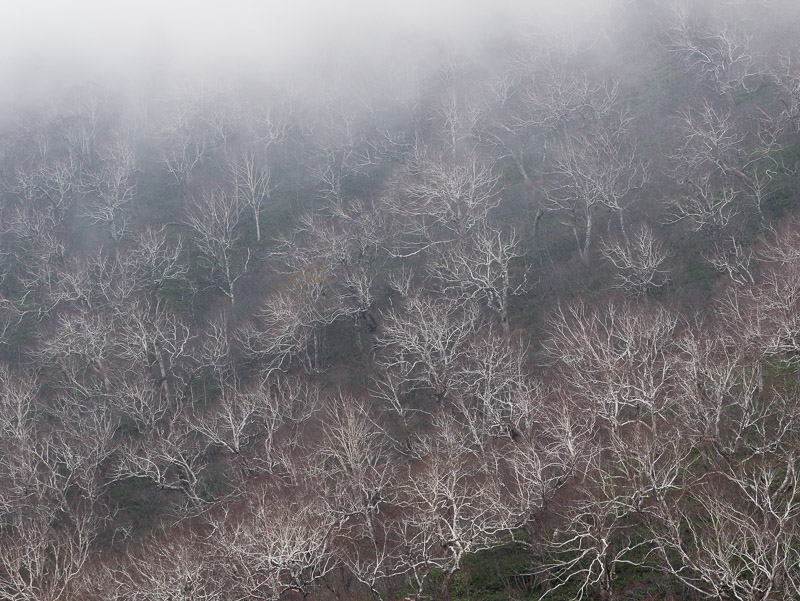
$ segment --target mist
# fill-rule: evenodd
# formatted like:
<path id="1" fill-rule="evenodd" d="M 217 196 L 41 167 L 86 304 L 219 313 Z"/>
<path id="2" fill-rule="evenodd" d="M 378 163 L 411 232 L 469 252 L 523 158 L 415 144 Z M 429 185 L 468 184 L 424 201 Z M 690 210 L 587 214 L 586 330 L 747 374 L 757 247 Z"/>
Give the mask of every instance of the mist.
<path id="1" fill-rule="evenodd" d="M 463 2 L 444 0 L 431 4 L 421 0 L 382 2 L 347 0 L 335 3 L 305 0 L 289 4 L 275 1 L 238 0 L 224 4 L 215 1 L 133 2 L 106 2 L 95 0 L 59 3 L 39 0 L 8 5 L 0 32 L 0 77 L 4 83 L 0 102 L 17 106 L 51 97 L 55 91 L 89 82 L 105 86 L 141 87 L 146 84 L 191 79 L 238 81 L 281 82 L 341 63 L 352 69 L 423 62 L 425 57 L 446 52 L 479 55 L 487 44 L 540 31 L 576 36 L 601 20 L 601 14 L 612 4 L 581 0 L 559 2 L 512 0 Z"/>
<path id="2" fill-rule="evenodd" d="M 6 2 L 0 43 L 0 600 L 29 601 L 290 601 L 398 601 L 688 599 L 784 601 L 800 594 L 800 4 L 795 0 L 303 0 L 171 0 L 17 0 Z"/>

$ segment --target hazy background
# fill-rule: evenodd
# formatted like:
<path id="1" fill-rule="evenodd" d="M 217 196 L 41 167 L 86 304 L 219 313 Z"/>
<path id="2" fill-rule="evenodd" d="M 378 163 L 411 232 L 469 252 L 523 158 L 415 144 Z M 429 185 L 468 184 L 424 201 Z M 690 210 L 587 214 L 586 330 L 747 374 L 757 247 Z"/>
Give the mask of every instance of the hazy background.
<path id="1" fill-rule="evenodd" d="M 3 86 L 0 101 L 19 105 L 53 93 L 54 88 L 94 81 L 111 85 L 137 83 L 143 78 L 208 77 L 282 78 L 334 62 L 356 66 L 376 62 L 389 68 L 390 60 L 419 60 L 420 55 L 435 51 L 480 52 L 485 44 L 535 30 L 560 31 L 572 36 L 597 26 L 603 9 L 617 0 L 570 0 L 557 2 L 540 0 L 371 0 L 294 0 L 231 0 L 113 1 L 105 0 L 21 0 L 5 3 L 0 32 L 0 73 Z"/>

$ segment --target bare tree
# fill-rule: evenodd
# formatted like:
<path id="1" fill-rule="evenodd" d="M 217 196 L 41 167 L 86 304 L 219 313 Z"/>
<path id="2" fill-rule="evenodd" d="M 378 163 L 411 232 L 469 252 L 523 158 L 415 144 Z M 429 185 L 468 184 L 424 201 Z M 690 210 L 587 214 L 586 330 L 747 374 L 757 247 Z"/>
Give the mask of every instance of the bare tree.
<path id="1" fill-rule="evenodd" d="M 711 178 L 709 173 L 686 181 L 690 191 L 678 200 L 673 203 L 673 214 L 667 219 L 667 223 L 676 223 L 684 219 L 690 222 L 693 230 L 697 232 L 704 231 L 714 234 L 724 229 L 739 212 L 735 202 L 738 195 L 736 190 L 733 186 L 719 184 Z"/>
<path id="2" fill-rule="evenodd" d="M 797 536 L 798 497 L 797 452 L 790 440 L 796 435 L 798 414 L 794 403 L 764 378 L 758 352 L 753 353 L 737 332 L 707 330 L 688 337 L 682 345 L 686 352 L 685 392 L 680 398 L 686 433 L 701 454 L 705 469 L 686 471 L 679 491 L 663 499 L 654 512 L 654 538 L 666 569 L 687 587 L 704 595 L 725 597 L 745 601 L 780 599 L 790 594 L 797 571 L 797 555 L 789 550 Z"/>
<path id="3" fill-rule="evenodd" d="M 313 499 L 303 495 L 300 490 L 273 491 L 255 489 L 249 498 L 249 502 L 239 516 L 229 514 L 228 521 L 220 521 L 216 526 L 214 536 L 215 543 L 225 550 L 225 561 L 228 572 L 232 575 L 237 594 L 245 598 L 256 597 L 276 601 L 289 591 L 294 591 L 305 597 L 311 593 L 315 584 L 335 567 L 336 561 L 333 551 L 332 534 L 335 527 L 335 518 Z"/>
<path id="4" fill-rule="evenodd" d="M 157 133 L 159 140 L 161 162 L 179 187 L 181 194 L 185 190 L 194 171 L 210 152 L 213 145 L 213 139 L 199 115 L 199 108 L 195 102 L 191 104 L 184 99 L 175 99 L 173 105 L 169 107 L 171 111 Z"/>
<path id="5" fill-rule="evenodd" d="M 598 475 L 598 481 L 584 481 L 579 484 L 584 496 L 581 500 L 568 506 L 560 521 L 564 526 L 557 529 L 550 544 L 550 557 L 543 568 L 556 581 L 551 590 L 557 589 L 569 582 L 577 582 L 579 586 L 575 599 L 583 599 L 596 586 L 599 590 L 599 598 L 605 601 L 613 598 L 613 582 L 618 564 L 630 563 L 628 556 L 645 544 L 644 541 L 637 543 L 629 536 L 634 526 L 628 512 L 618 505 L 616 496 L 624 493 L 616 489 L 623 483 L 619 480 L 605 480 L 597 465 L 591 467 L 592 475 Z"/>
<path id="6" fill-rule="evenodd" d="M 551 320 L 550 335 L 545 343 L 545 349 L 563 371 L 564 378 L 572 395 L 581 399 L 587 409 L 606 428 L 612 432 L 621 432 L 628 424 L 642 422 L 642 411 L 647 413 L 649 427 L 658 428 L 660 421 L 669 415 L 674 400 L 669 393 L 673 386 L 676 373 L 675 333 L 678 323 L 676 315 L 660 307 L 636 307 L 632 305 L 616 306 L 612 304 L 591 312 L 584 304 L 577 304 L 567 310 L 559 309 Z"/>
<path id="7" fill-rule="evenodd" d="M 753 508 L 748 501 L 757 501 L 748 495 L 759 494 L 758 500 L 771 504 L 774 500 L 755 482 L 748 483 L 752 488 L 742 490 L 735 488 L 729 492 L 706 483 L 703 490 L 694 491 L 686 502 L 692 505 L 691 518 L 683 502 L 666 510 L 664 531 L 657 540 L 662 553 L 678 559 L 672 563 L 672 574 L 689 588 L 705 595 L 723 596 L 744 601 L 756 601 L 785 598 L 798 568 L 797 557 L 791 550 L 793 540 L 796 535 L 793 514 L 796 508 L 797 481 L 793 472 L 778 481 L 778 486 L 788 499 L 788 505 L 781 507 L 766 506 L 761 510 Z M 766 472 L 763 476 L 778 476 Z"/>
<path id="8" fill-rule="evenodd" d="M 284 239 L 279 252 L 286 269 L 295 277 L 311 270 L 324 270 L 326 277 L 319 281 L 324 287 L 322 293 L 329 301 L 332 318 L 351 316 L 361 327 L 358 341 L 361 346 L 364 330 L 371 333 L 376 326 L 374 317 L 371 312 L 375 295 L 375 279 L 383 258 L 381 248 L 389 234 L 385 215 L 367 202 L 353 200 L 346 203 L 335 201 L 324 211 L 304 214 L 291 238 Z"/>
<path id="9" fill-rule="evenodd" d="M 400 256 L 413 254 L 437 241 L 458 238 L 485 222 L 489 212 L 499 204 L 499 173 L 475 154 L 454 160 L 430 154 L 419 149 L 414 155 L 399 185 L 400 193 L 387 199 L 392 212 L 398 217 L 398 225 L 402 228 L 401 249 L 395 253 Z"/>
<path id="10" fill-rule="evenodd" d="M 324 422 L 322 438 L 313 455 L 319 459 L 310 466 L 309 476 L 324 487 L 324 496 L 331 512 L 340 519 L 336 537 L 338 552 L 342 561 L 361 583 L 374 593 L 389 598 L 390 579 L 404 572 L 395 531 L 396 523 L 391 514 L 398 503 L 397 481 L 400 470 L 393 441 L 364 403 L 338 393 L 330 399 Z"/>
<path id="11" fill-rule="evenodd" d="M 573 497 L 561 507 L 555 507 L 556 526 L 545 547 L 549 550 L 540 570 L 555 581 L 551 584 L 557 588 L 571 582 L 578 586 L 578 595 L 583 598 L 597 588 L 601 599 L 613 599 L 615 572 L 621 564 L 641 565 L 653 547 L 651 536 L 642 530 L 642 524 L 657 520 L 661 506 L 683 489 L 683 469 L 691 463 L 692 443 L 683 429 L 681 387 L 691 379 L 684 377 L 677 316 L 661 308 L 648 305 L 609 306 L 590 312 L 580 303 L 566 313 L 559 309 L 551 323 L 551 334 L 544 346 L 556 361 L 554 366 L 560 380 L 554 396 L 566 410 L 568 428 L 560 427 L 562 445 L 556 457 L 563 462 L 562 474 L 569 474 Z M 549 419 L 557 424 L 565 422 L 556 414 Z"/>
<path id="12" fill-rule="evenodd" d="M 248 394 L 237 391 L 231 383 L 223 382 L 220 386 L 220 397 L 216 406 L 196 416 L 192 420 L 194 427 L 208 440 L 210 444 L 222 447 L 236 456 L 243 457 L 243 454 L 259 435 L 262 425 L 259 418 L 262 412 L 269 409 L 264 406 L 262 396 L 255 394 Z"/>
<path id="13" fill-rule="evenodd" d="M 136 193 L 136 179 L 137 163 L 129 141 L 118 135 L 110 144 L 99 151 L 99 166 L 86 174 L 90 198 L 83 208 L 83 212 L 93 224 L 101 223 L 109 227 L 112 240 L 117 243 L 127 230 L 127 215 L 130 211 L 130 204 Z"/>
<path id="14" fill-rule="evenodd" d="M 265 203 L 269 201 L 274 188 L 269 160 L 267 156 L 267 149 L 259 144 L 236 149 L 229 149 L 226 155 L 226 168 L 232 184 L 233 194 L 241 198 L 243 203 L 252 210 L 256 231 L 256 241 L 261 242 L 261 222 L 260 215 Z"/>
<path id="15" fill-rule="evenodd" d="M 254 323 L 244 326 L 238 336 L 247 351 L 258 356 L 270 357 L 270 366 L 286 368 L 294 359 L 300 359 L 308 373 L 320 372 L 323 367 L 323 329 L 345 313 L 341 311 L 340 305 L 326 295 L 329 272 L 325 267 L 311 265 L 290 276 L 283 284 L 281 289 L 267 298 Z"/>
<path id="16" fill-rule="evenodd" d="M 766 261 L 779 265 L 790 265 L 800 263 L 800 228 L 796 219 L 792 218 L 776 230 L 775 237 L 766 241 L 760 254 L 761 258 Z"/>
<path id="17" fill-rule="evenodd" d="M 323 436 L 315 453 L 321 461 L 319 466 L 311 468 L 311 475 L 319 474 L 334 491 L 329 497 L 332 503 L 331 511 L 340 515 L 343 522 L 352 517 L 357 519 L 370 518 L 380 510 L 381 504 L 392 502 L 392 488 L 397 469 L 392 464 L 393 442 L 384 428 L 380 426 L 363 403 L 340 394 L 328 400 L 329 405 L 323 420 Z"/>
<path id="18" fill-rule="evenodd" d="M 450 244 L 434 246 L 431 250 L 431 258 L 426 268 L 439 284 L 445 294 L 464 302 L 475 301 L 485 301 L 490 308 L 498 314 L 502 328 L 507 333 L 510 329 L 508 312 L 510 297 L 526 291 L 526 273 L 520 282 L 512 285 L 512 262 L 524 255 L 520 247 L 520 240 L 515 230 L 505 233 L 499 228 L 488 225 L 484 225 L 475 229 L 463 239 L 458 239 Z"/>
<path id="19" fill-rule="evenodd" d="M 64 314 L 59 317 L 53 336 L 45 340 L 35 354 L 38 359 L 46 361 L 57 368 L 59 372 L 59 383 L 67 389 L 88 397 L 111 392 L 113 376 L 112 363 L 117 355 L 118 343 L 114 321 L 107 315 L 83 310 L 73 314 Z"/>
<path id="20" fill-rule="evenodd" d="M 615 87 L 601 82 L 593 82 L 586 73 L 569 65 L 568 52 L 559 48 L 557 43 L 549 39 L 539 44 L 529 44 L 519 49 L 511 55 L 508 67 L 490 87 L 490 108 L 483 116 L 480 138 L 495 149 L 501 160 L 508 158 L 522 177 L 533 214 L 532 246 L 535 250 L 539 224 L 547 209 L 535 180 L 545 171 L 553 144 L 557 137 L 576 123 L 583 125 L 596 116 L 606 114 L 617 93 Z"/>
<path id="21" fill-rule="evenodd" d="M 76 98 L 68 100 L 67 111 L 59 121 L 59 133 L 68 149 L 85 162 L 90 163 L 96 158 L 96 150 L 109 123 L 113 116 L 109 110 L 108 98 L 103 90 L 93 86 L 79 92 Z"/>
<path id="22" fill-rule="evenodd" d="M 521 517 L 504 493 L 496 471 L 482 467 L 487 464 L 465 443 L 460 427 L 445 413 L 440 411 L 437 415 L 436 429 L 432 435 L 422 440 L 420 465 L 410 472 L 405 484 L 408 507 L 406 521 L 411 536 L 406 540 L 409 550 L 406 560 L 412 564 L 408 569 L 413 573 L 436 566 L 444 572 L 439 596 L 444 600 L 449 600 L 452 577 L 461 567 L 465 555 L 500 545 L 502 536 L 520 525 Z"/>
<path id="23" fill-rule="evenodd" d="M 161 390 L 137 377 L 130 381 L 123 380 L 117 384 L 113 393 L 109 397 L 109 402 L 121 416 L 128 420 L 141 432 L 148 432 L 155 431 L 156 427 L 169 415 L 173 407 L 171 398 L 164 396 Z"/>
<path id="24" fill-rule="evenodd" d="M 527 349 L 511 340 L 493 328 L 486 328 L 476 334 L 468 341 L 463 363 L 456 376 L 457 388 L 454 401 L 457 411 L 456 418 L 464 427 L 476 448 L 488 447 L 493 439 L 504 438 L 516 441 L 530 433 L 534 423 L 540 419 L 540 405 L 544 403 L 542 387 L 529 375 Z"/>
<path id="25" fill-rule="evenodd" d="M 87 588 L 96 590 L 102 597 L 123 601 L 221 601 L 228 598 L 229 588 L 233 583 L 223 579 L 225 572 L 220 566 L 220 554 L 205 539 L 187 532 L 180 532 L 157 538 L 149 538 L 137 549 L 128 551 L 123 558 L 107 569 L 105 576 L 91 583 Z"/>
<path id="26" fill-rule="evenodd" d="M 640 224 L 628 238 L 627 243 L 619 240 L 605 241 L 601 250 L 602 255 L 612 263 L 617 271 L 617 287 L 635 296 L 645 296 L 652 291 L 664 286 L 669 280 L 664 264 L 669 257 L 669 253 L 646 224 Z"/>
<path id="27" fill-rule="evenodd" d="M 503 449 L 502 462 L 507 472 L 506 485 L 521 516 L 525 517 L 530 542 L 541 536 L 539 518 L 550 510 L 556 494 L 569 483 L 572 476 L 586 471 L 586 466 L 596 450 L 591 440 L 593 425 L 591 417 L 573 400 L 562 394 L 557 390 L 538 391 L 541 395 L 529 412 L 527 428 L 519 430 L 511 449 Z"/>
<path id="28" fill-rule="evenodd" d="M 437 402 L 441 402 L 455 385 L 466 355 L 470 338 L 480 327 L 481 321 L 477 307 L 471 303 L 462 303 L 447 299 L 437 299 L 416 295 L 406 299 L 404 309 L 392 309 L 384 317 L 384 322 L 376 344 L 381 350 L 377 361 L 383 370 L 398 377 L 394 384 L 402 386 L 408 391 L 417 389 L 428 390 Z"/>
<path id="29" fill-rule="evenodd" d="M 667 33 L 666 46 L 682 63 L 686 71 L 695 75 L 699 80 L 707 85 L 717 94 L 724 97 L 731 106 L 735 105 L 734 92 L 753 90 L 758 84 L 759 72 L 750 33 L 741 19 L 733 18 L 730 22 L 723 17 L 708 17 L 704 19 L 692 15 L 686 5 L 677 5 L 673 12 L 673 22 Z"/>
<path id="30" fill-rule="evenodd" d="M 455 159 L 460 156 L 473 154 L 478 137 L 477 132 L 484 107 L 484 100 L 481 96 L 481 91 L 474 89 L 465 75 L 466 69 L 456 56 L 451 54 L 442 61 L 437 74 L 438 92 L 431 106 L 431 119 L 434 123 L 434 134 L 443 145 L 443 154 Z"/>
<path id="31" fill-rule="evenodd" d="M 16 167 L 11 190 L 34 205 L 33 209 L 39 212 L 53 229 L 60 227 L 67 216 L 73 204 L 82 192 L 82 178 L 83 164 L 80 158 L 70 153 L 60 155 L 35 158 Z"/>
<path id="32" fill-rule="evenodd" d="M 113 427 L 94 428 L 83 419 L 95 417 L 101 423 L 100 413 L 83 412 L 77 423 L 87 426 L 82 433 L 92 437 L 84 441 L 76 440 L 70 432 L 61 429 L 76 425 L 72 418 L 76 413 L 73 408 L 67 424 L 47 427 L 38 416 L 42 409 L 37 399 L 37 384 L 30 378 L 16 378 L 3 368 L 0 379 L 3 392 L 0 404 L 0 518 L 3 526 L 0 536 L 0 590 L 5 597 L 18 601 L 56 601 L 71 593 L 92 552 L 92 543 L 98 533 L 102 514 L 99 504 L 99 466 L 107 456 Z"/>
<path id="33" fill-rule="evenodd" d="M 164 226 L 160 228 L 147 228 L 133 233 L 134 244 L 124 252 L 118 253 L 117 260 L 120 264 L 120 271 L 125 274 L 125 278 L 131 280 L 131 286 L 136 290 L 141 290 L 153 295 L 160 291 L 168 282 L 179 282 L 185 280 L 189 268 L 183 261 L 183 237 L 179 235 L 171 237 Z"/>
<path id="34" fill-rule="evenodd" d="M 633 116 L 627 112 L 618 110 L 587 128 L 566 134 L 555 150 L 551 170 L 552 180 L 548 186 L 547 197 L 550 209 L 565 213 L 571 226 L 580 255 L 584 262 L 588 264 L 596 211 L 604 206 L 617 214 L 622 238 L 627 237 L 624 215 L 625 210 L 632 201 L 632 193 L 643 186 L 648 180 L 648 167 L 637 155 L 635 144 L 630 138 L 630 131 L 633 125 Z"/>
<path id="35" fill-rule="evenodd" d="M 778 101 L 781 107 L 778 119 L 788 125 L 792 132 L 796 133 L 800 132 L 800 74 L 797 67 L 797 59 L 790 54 L 785 54 L 780 57 L 777 65 L 770 70 L 770 78 L 777 88 L 778 94 Z"/>
<path id="36" fill-rule="evenodd" d="M 235 285 L 247 273 L 250 257 L 250 249 L 241 250 L 235 247 L 240 235 L 239 226 L 243 210 L 239 198 L 220 188 L 205 187 L 188 200 L 186 222 L 193 232 L 193 239 L 205 262 L 214 286 L 230 299 L 231 306 L 235 308 Z"/>
<path id="37" fill-rule="evenodd" d="M 381 143 L 383 136 L 374 126 L 369 104 L 362 94 L 351 99 L 343 90 L 326 90 L 320 97 L 315 113 L 317 117 L 309 131 L 314 146 L 310 154 L 311 163 L 309 167 L 310 175 L 317 183 L 322 197 L 328 200 L 344 201 L 347 195 L 347 184 L 356 178 L 368 175 L 374 167 L 383 163 L 388 153 Z"/>
<path id="38" fill-rule="evenodd" d="M 204 486 L 203 474 L 207 467 L 204 454 L 207 445 L 195 429 L 185 412 L 178 409 L 171 409 L 166 418 L 156 425 L 155 429 L 135 439 L 130 439 L 121 447 L 115 469 L 114 479 L 119 480 L 130 478 L 147 478 L 160 490 L 177 492 L 181 494 L 181 502 L 178 506 L 178 516 L 183 518 L 187 514 L 200 513 L 211 500 Z"/>
<path id="39" fill-rule="evenodd" d="M 15 601 L 55 601 L 69 595 L 90 555 L 90 545 L 97 532 L 96 521 L 89 508 L 72 509 L 54 502 L 48 506 L 39 503 L 14 517 L 5 528 L 6 532 L 0 539 L 0 589 L 6 597 Z"/>
<path id="40" fill-rule="evenodd" d="M 117 339 L 120 345 L 118 352 L 120 357 L 128 361 L 133 366 L 134 378 L 144 376 L 158 388 L 165 399 L 170 399 L 173 393 L 182 394 L 189 377 L 190 345 L 193 338 L 189 328 L 174 314 L 167 310 L 163 303 L 145 298 L 122 306 L 118 318 L 120 327 Z"/>
<path id="41" fill-rule="evenodd" d="M 767 246 L 765 258 L 778 260 L 767 264 L 755 278 L 744 279 L 741 284 L 731 287 L 721 301 L 723 317 L 740 335 L 753 350 L 765 357 L 777 357 L 797 363 L 800 353 L 800 342 L 797 335 L 799 316 L 796 305 L 796 300 L 800 294 L 800 266 L 793 258 L 794 248 L 792 243 L 796 241 L 791 235 L 784 234 L 781 238 Z"/>
<path id="42" fill-rule="evenodd" d="M 721 200 L 714 202 L 713 192 L 709 195 L 709 174 L 726 177 L 728 185 L 735 184 L 746 192 L 754 204 L 760 217 L 764 220 L 763 205 L 770 183 L 781 167 L 779 136 L 781 132 L 780 124 L 765 115 L 756 115 L 747 126 L 743 126 L 744 117 L 735 117 L 731 109 L 721 109 L 704 99 L 699 106 L 686 109 L 679 114 L 678 128 L 682 136 L 682 146 L 673 156 L 681 180 L 696 181 L 695 187 L 703 200 L 699 205 L 718 223 L 730 201 L 731 193 L 727 192 L 725 184 L 719 185 Z M 688 209 L 693 213 L 697 212 L 697 207 Z"/>
<path id="43" fill-rule="evenodd" d="M 755 282 L 751 268 L 751 264 L 755 262 L 756 254 L 751 250 L 746 248 L 737 241 L 735 237 L 731 237 L 725 244 L 715 244 L 715 248 L 714 253 L 704 258 L 719 272 L 725 273 L 735 282 L 739 284 L 753 283 Z"/>

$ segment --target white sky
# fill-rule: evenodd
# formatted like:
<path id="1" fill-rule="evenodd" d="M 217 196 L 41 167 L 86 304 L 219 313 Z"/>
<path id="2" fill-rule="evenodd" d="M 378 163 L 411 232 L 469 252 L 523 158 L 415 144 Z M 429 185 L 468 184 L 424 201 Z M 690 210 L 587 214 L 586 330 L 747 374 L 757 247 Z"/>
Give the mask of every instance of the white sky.
<path id="1" fill-rule="evenodd" d="M 478 47 L 481 42 L 509 28 L 524 29 L 533 25 L 563 29 L 592 22 L 592 14 L 604 0 L 224 0 L 0 0 L 0 82 L 4 83 L 5 95 L 36 93 L 54 82 L 130 76 L 171 71 L 208 73 L 238 71 L 269 76 L 341 54 L 354 62 L 413 52 L 417 46 L 442 45 L 461 48 Z"/>

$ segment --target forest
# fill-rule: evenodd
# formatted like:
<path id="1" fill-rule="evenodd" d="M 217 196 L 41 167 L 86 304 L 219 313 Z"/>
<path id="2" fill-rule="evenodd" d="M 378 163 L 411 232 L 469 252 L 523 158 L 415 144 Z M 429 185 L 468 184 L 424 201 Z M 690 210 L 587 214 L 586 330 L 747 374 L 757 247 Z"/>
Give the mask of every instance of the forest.
<path id="1" fill-rule="evenodd" d="M 477 53 L 445 50 L 397 66 L 356 67 L 344 60 L 288 80 L 175 77 L 163 85 L 132 89 L 78 80 L 44 100 L 20 104 L 0 117 L 0 601 L 582 600 L 781 601 L 800 598 L 800 12 L 778 2 L 751 0 L 634 0 L 618 4 L 581 36 L 544 29 L 496 37 Z"/>

